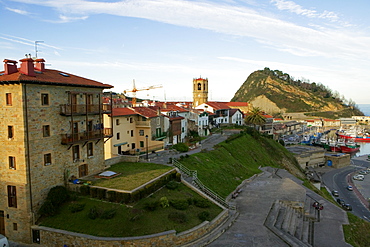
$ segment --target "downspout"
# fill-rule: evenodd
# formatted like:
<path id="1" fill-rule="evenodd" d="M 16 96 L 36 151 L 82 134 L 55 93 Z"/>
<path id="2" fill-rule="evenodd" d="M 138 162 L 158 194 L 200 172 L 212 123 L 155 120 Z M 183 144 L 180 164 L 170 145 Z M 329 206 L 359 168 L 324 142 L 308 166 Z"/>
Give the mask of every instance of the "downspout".
<path id="1" fill-rule="evenodd" d="M 31 167 L 30 150 L 29 135 L 28 116 L 28 108 L 27 89 L 27 84 L 25 83 L 23 88 L 24 92 L 25 102 L 25 123 L 26 140 L 27 160 L 28 178 L 29 182 L 29 186 L 30 202 L 30 207 L 32 215 L 32 224 L 36 223 L 35 222 L 35 215 L 33 211 L 33 199 L 32 192 Z"/>

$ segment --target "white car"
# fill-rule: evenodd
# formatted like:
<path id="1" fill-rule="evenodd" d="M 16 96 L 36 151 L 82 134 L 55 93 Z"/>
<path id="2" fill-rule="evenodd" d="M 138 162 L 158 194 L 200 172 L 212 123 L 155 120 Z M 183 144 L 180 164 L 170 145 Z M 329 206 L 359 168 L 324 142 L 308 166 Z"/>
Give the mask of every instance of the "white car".
<path id="1" fill-rule="evenodd" d="M 363 181 L 364 179 L 364 175 L 359 174 L 354 176 L 353 177 L 354 180 Z"/>
<path id="2" fill-rule="evenodd" d="M 3 235 L 0 234 L 0 247 L 9 247 L 9 244 L 7 238 Z"/>

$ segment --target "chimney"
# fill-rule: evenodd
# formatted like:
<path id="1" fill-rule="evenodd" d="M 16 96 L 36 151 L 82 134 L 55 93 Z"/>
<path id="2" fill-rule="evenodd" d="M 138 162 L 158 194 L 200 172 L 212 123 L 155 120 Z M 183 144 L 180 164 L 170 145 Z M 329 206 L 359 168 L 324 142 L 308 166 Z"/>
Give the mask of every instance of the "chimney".
<path id="1" fill-rule="evenodd" d="M 160 116 L 161 116 L 161 108 L 159 106 L 157 109 L 157 115 Z"/>
<path id="2" fill-rule="evenodd" d="M 33 76 L 35 77 L 36 75 L 34 71 L 34 63 L 33 65 L 34 60 L 31 58 L 25 58 L 20 60 L 21 63 L 22 61 L 20 69 L 20 73 L 24 74 L 28 76 Z"/>
<path id="3" fill-rule="evenodd" d="M 37 70 L 43 72 L 45 71 L 45 60 L 43 59 L 36 59 L 35 62 L 36 62 L 35 65 L 35 70 Z"/>
<path id="4" fill-rule="evenodd" d="M 17 67 L 17 62 L 13 60 L 4 59 L 4 73 L 5 75 L 9 75 L 13 73 L 18 72 Z"/>

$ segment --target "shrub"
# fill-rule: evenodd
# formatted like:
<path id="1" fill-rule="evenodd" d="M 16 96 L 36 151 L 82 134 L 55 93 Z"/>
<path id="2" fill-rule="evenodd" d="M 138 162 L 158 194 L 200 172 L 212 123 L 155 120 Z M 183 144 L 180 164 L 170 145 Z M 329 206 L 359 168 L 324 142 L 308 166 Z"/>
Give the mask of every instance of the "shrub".
<path id="1" fill-rule="evenodd" d="M 198 199 L 200 200 L 195 200 L 194 203 L 195 206 L 202 208 L 207 208 L 211 206 L 211 202 L 209 200 L 205 199 Z"/>
<path id="2" fill-rule="evenodd" d="M 90 195 L 90 186 L 86 185 L 82 185 L 80 188 L 80 193 L 85 196 Z"/>
<path id="3" fill-rule="evenodd" d="M 176 173 L 176 181 L 181 182 L 181 173 Z"/>
<path id="4" fill-rule="evenodd" d="M 106 198 L 105 193 L 106 195 L 106 189 L 98 188 L 97 189 L 97 197 L 100 201 L 101 200 Z"/>
<path id="5" fill-rule="evenodd" d="M 160 204 L 162 208 L 170 207 L 169 206 L 169 202 L 167 198 L 168 197 L 162 197 L 160 200 Z"/>
<path id="6" fill-rule="evenodd" d="M 100 218 L 105 219 L 111 219 L 115 216 L 116 212 L 116 209 L 112 208 L 114 209 L 108 209 L 103 211 L 100 217 Z"/>
<path id="7" fill-rule="evenodd" d="M 189 148 L 187 144 L 183 143 L 178 143 L 174 145 L 173 144 L 173 148 L 178 151 L 181 152 L 188 152 L 189 150 Z"/>
<path id="8" fill-rule="evenodd" d="M 91 187 L 90 190 L 90 195 L 92 198 L 96 198 L 97 196 L 97 188 L 95 187 Z"/>
<path id="9" fill-rule="evenodd" d="M 72 213 L 78 212 L 83 210 L 85 206 L 85 203 L 73 203 L 68 206 L 68 210 Z"/>
<path id="10" fill-rule="evenodd" d="M 170 202 L 171 206 L 172 206 L 176 209 L 180 210 L 184 210 L 188 208 L 189 205 L 187 200 L 171 200 L 171 204 Z"/>
<path id="11" fill-rule="evenodd" d="M 176 223 L 180 223 L 178 224 L 184 223 L 188 221 L 187 215 L 185 213 L 181 212 L 172 212 L 168 215 L 168 219 Z"/>
<path id="12" fill-rule="evenodd" d="M 57 207 L 59 206 L 68 199 L 68 193 L 67 189 L 63 186 L 56 186 L 52 188 L 51 188 L 47 196 L 46 200 L 50 200 L 53 205 Z"/>
<path id="13" fill-rule="evenodd" d="M 194 203 L 194 199 L 190 197 L 186 199 L 188 200 L 187 201 L 189 205 L 193 205 Z"/>
<path id="14" fill-rule="evenodd" d="M 147 202 L 145 205 L 145 209 L 147 209 L 149 211 L 153 211 L 159 206 L 160 202 L 158 201 L 154 201 L 150 202 Z"/>
<path id="15" fill-rule="evenodd" d="M 117 201 L 116 200 L 116 191 L 107 191 L 107 197 L 108 201 L 113 202 Z"/>
<path id="16" fill-rule="evenodd" d="M 198 218 L 202 221 L 210 220 L 209 219 L 210 213 L 207 211 L 203 211 L 198 214 Z"/>
<path id="17" fill-rule="evenodd" d="M 40 208 L 39 210 L 39 214 L 42 216 L 54 216 L 56 214 L 57 210 L 57 209 L 54 205 L 50 200 L 46 200 Z"/>
<path id="18" fill-rule="evenodd" d="M 166 188 L 171 189 L 169 190 L 174 190 L 178 188 L 179 187 L 179 183 L 175 181 L 171 181 L 166 184 Z"/>
<path id="19" fill-rule="evenodd" d="M 99 217 L 100 217 L 100 216 L 102 213 L 102 211 L 95 206 L 91 207 L 88 214 L 88 218 L 93 219 L 93 220 Z"/>

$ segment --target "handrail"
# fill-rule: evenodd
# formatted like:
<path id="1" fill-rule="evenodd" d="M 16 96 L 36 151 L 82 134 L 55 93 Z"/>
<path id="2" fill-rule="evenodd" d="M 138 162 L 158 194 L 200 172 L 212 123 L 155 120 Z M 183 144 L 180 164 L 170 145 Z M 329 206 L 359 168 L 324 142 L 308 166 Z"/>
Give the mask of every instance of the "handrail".
<path id="1" fill-rule="evenodd" d="M 197 176 L 197 171 L 188 169 L 188 168 L 175 159 L 172 159 L 172 164 L 176 167 L 183 173 L 193 178 L 193 184 L 195 185 L 203 192 L 208 196 L 209 196 L 216 201 L 227 208 L 231 209 L 235 209 L 235 205 L 232 205 L 228 203 L 225 199 L 209 188 L 200 181 Z"/>

